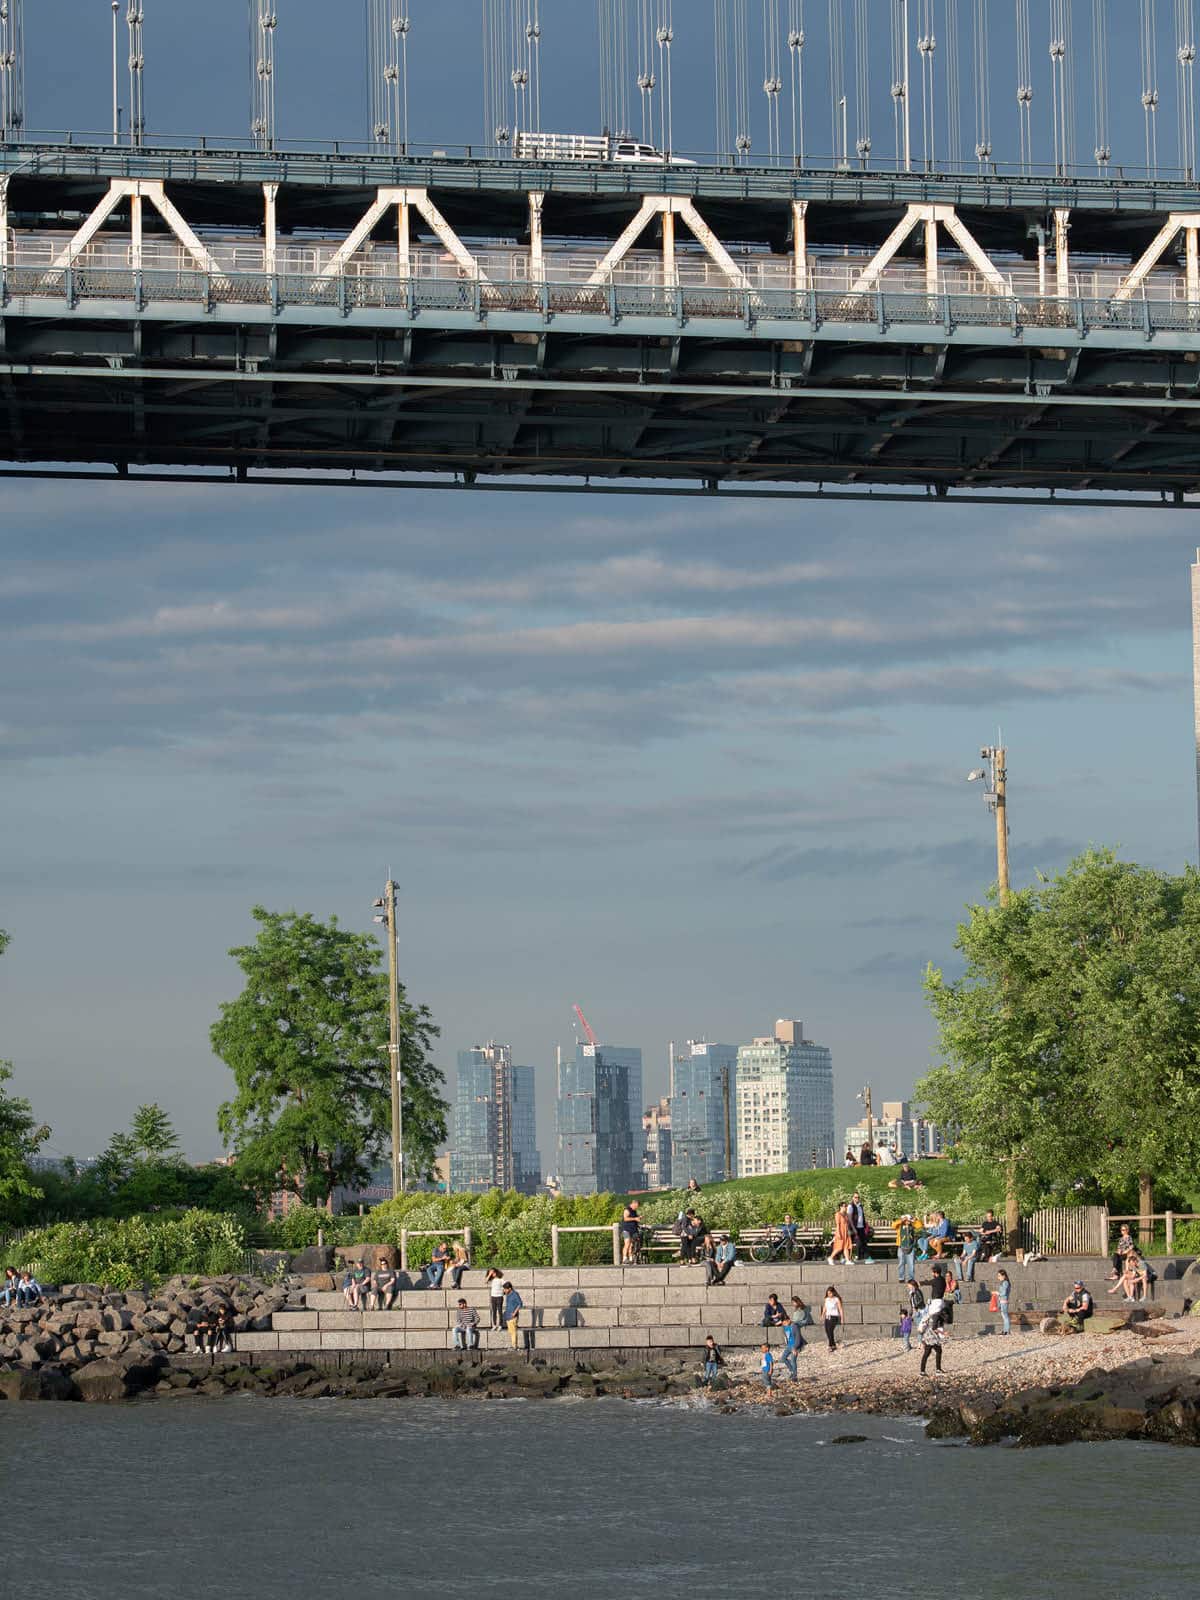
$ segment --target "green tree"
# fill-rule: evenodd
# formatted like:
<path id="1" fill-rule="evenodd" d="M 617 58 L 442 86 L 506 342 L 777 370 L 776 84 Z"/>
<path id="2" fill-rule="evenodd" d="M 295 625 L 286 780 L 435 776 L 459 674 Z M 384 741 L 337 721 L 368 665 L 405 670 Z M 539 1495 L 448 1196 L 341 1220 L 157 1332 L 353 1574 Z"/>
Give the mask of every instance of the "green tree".
<path id="1" fill-rule="evenodd" d="M 1007 906 L 973 907 L 955 942 L 967 962 L 963 978 L 950 983 L 933 967 L 926 974 L 926 990 L 938 1027 L 942 1062 L 918 1088 L 933 1117 L 959 1129 L 968 1153 L 996 1162 L 1018 1152 L 1018 1179 L 1026 1197 L 1074 1178 L 1092 1178 L 1104 1191 L 1117 1191 L 1136 1178 L 1143 1217 L 1152 1211 L 1155 1180 L 1185 1187 L 1200 1162 L 1200 874 L 1190 868 L 1178 877 L 1119 861 L 1111 851 L 1090 851 L 1059 876 L 1013 895 Z"/>
<path id="2" fill-rule="evenodd" d="M 218 1127 L 238 1156 L 238 1176 L 261 1193 L 286 1186 L 312 1204 L 326 1200 L 335 1186 L 362 1183 L 387 1146 L 390 1135 L 388 978 L 380 966 L 382 953 L 375 939 L 297 913 L 276 914 L 257 906 L 252 913 L 260 928 L 254 944 L 230 951 L 248 980 L 239 998 L 224 1005 L 210 1033 L 214 1052 L 235 1074 L 236 1095 L 219 1109 Z M 403 1095 L 405 1160 L 409 1171 L 425 1176 L 444 1135 L 446 1105 L 438 1092 L 443 1080 L 427 1053 L 438 1032 L 426 1008 L 412 1005 L 401 987 L 399 1060 Z"/>
<path id="3" fill-rule="evenodd" d="M 135 1112 L 130 1129 L 130 1136 L 137 1159 L 149 1161 L 179 1160 L 179 1142 L 169 1115 L 155 1102 L 139 1106 Z"/>
<path id="4" fill-rule="evenodd" d="M 16 1219 L 21 1203 L 42 1198 L 42 1191 L 33 1181 L 29 1164 L 49 1135 L 49 1126 L 36 1124 L 28 1101 L 7 1093 L 3 1085 L 13 1077 L 11 1063 L 0 1060 L 0 1221 L 10 1222 Z M 11 942 L 8 933 L 0 928 L 0 956 Z"/>
<path id="5" fill-rule="evenodd" d="M 16 1220 L 21 1203 L 42 1198 L 42 1191 L 34 1182 L 29 1164 L 50 1133 L 49 1126 L 36 1124 L 28 1100 L 7 1093 L 4 1086 L 13 1076 L 9 1062 L 0 1061 L 0 1220 L 9 1223 Z"/>

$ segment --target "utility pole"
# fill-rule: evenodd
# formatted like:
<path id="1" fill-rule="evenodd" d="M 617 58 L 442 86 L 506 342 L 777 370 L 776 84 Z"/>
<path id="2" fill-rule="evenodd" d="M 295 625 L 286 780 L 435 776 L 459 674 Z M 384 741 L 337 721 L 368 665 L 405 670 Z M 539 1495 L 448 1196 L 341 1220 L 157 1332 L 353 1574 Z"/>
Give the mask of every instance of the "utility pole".
<path id="1" fill-rule="evenodd" d="M 730 1101 L 730 1072 L 727 1064 L 721 1067 L 721 1078 L 723 1102 L 724 1162 L 725 1181 L 735 1178 L 732 1168 L 731 1110 Z"/>
<path id="2" fill-rule="evenodd" d="M 1001 906 L 1007 906 L 1011 896 L 1006 795 L 1006 750 L 1002 745 L 990 750 L 992 765 L 994 805 L 996 820 L 998 886 Z"/>
<path id="3" fill-rule="evenodd" d="M 1002 908 L 1009 905 L 1011 897 L 1006 787 L 1007 783 L 1006 748 L 1000 743 L 995 747 L 984 747 L 981 751 L 981 758 L 988 763 L 990 768 L 970 773 L 969 782 L 983 778 L 987 783 L 985 798 L 996 819 L 997 877 L 999 900 Z M 1015 1256 L 1020 1244 L 1020 1220 L 1016 1176 L 1016 1154 L 1006 1162 L 1005 1235 L 1007 1251 Z"/>
<path id="4" fill-rule="evenodd" d="M 397 885 L 389 876 L 383 898 L 373 902 L 378 912 L 374 921 L 386 925 L 389 969 L 389 1056 L 391 1113 L 391 1170 L 393 1197 L 405 1193 L 405 1180 L 403 1150 L 403 1120 L 399 1025 L 399 996 L 397 950 Z"/>

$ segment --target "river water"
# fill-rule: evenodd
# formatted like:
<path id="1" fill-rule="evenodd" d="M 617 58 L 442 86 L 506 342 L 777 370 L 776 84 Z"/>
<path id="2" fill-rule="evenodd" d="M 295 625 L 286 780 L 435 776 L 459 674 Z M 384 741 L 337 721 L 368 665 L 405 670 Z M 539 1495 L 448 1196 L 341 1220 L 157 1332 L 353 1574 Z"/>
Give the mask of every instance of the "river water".
<path id="1" fill-rule="evenodd" d="M 596 1402 L 291 1401 L 244 1398 L 147 1402 L 121 1407 L 0 1403 L 0 1511 L 7 1593 L 28 1600 L 178 1600 L 434 1597 L 708 1600 L 799 1594 L 817 1600 L 933 1594 L 940 1600 L 1093 1600 L 1100 1594 L 1183 1600 L 1197 1593 L 1200 1551 L 1196 1453 L 1157 1446 L 1119 1443 L 1027 1452 L 926 1442 L 915 1422 L 873 1418 L 778 1417 L 764 1412 L 726 1416 L 698 1406 Z M 868 1434 L 866 1443 L 834 1445 L 835 1437 Z"/>

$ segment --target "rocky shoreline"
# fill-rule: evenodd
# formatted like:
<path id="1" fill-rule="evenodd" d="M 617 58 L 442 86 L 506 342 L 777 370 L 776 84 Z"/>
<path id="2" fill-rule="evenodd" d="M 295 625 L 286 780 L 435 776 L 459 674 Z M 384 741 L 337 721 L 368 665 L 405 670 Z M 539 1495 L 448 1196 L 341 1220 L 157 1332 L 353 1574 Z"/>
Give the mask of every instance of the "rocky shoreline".
<path id="1" fill-rule="evenodd" d="M 237 1333 L 264 1329 L 288 1300 L 288 1287 L 244 1276 L 205 1280 L 172 1278 L 155 1293 L 113 1292 L 96 1285 L 67 1285 L 50 1305 L 0 1312 L 0 1401 L 95 1401 L 246 1395 L 301 1398 L 388 1399 L 435 1396 L 484 1399 L 600 1397 L 677 1402 L 699 1395 L 698 1361 L 691 1353 L 631 1358 L 612 1354 L 558 1362 L 532 1351 L 523 1359 L 432 1352 L 426 1361 L 310 1360 L 301 1355 L 268 1364 L 236 1356 L 199 1357 L 188 1334 L 198 1319 L 226 1307 Z M 927 1437 L 985 1444 L 1040 1446 L 1087 1440 L 1137 1439 L 1200 1446 L 1200 1317 L 1143 1320 L 1089 1336 L 1063 1337 L 1051 1326 L 1004 1341 L 983 1337 L 950 1340 L 942 1377 L 924 1377 L 894 1342 L 860 1339 L 831 1353 L 813 1345 L 805 1352 L 799 1382 L 781 1381 L 770 1394 L 761 1387 L 751 1357 L 736 1357 L 704 1398 L 721 1413 L 767 1409 L 777 1415 L 860 1413 L 925 1418 Z"/>

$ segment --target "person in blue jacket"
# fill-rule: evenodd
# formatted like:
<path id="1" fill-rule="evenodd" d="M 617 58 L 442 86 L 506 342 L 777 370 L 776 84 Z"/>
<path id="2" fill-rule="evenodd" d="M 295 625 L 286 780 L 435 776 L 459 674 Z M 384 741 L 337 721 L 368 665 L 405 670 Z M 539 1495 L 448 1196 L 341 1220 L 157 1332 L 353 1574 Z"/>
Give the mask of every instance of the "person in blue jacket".
<path id="1" fill-rule="evenodd" d="M 503 1316 L 505 1324 L 508 1329 L 513 1349 L 518 1349 L 520 1312 L 523 1308 L 523 1300 L 510 1281 L 506 1280 L 503 1286 L 505 1293 Z"/>

